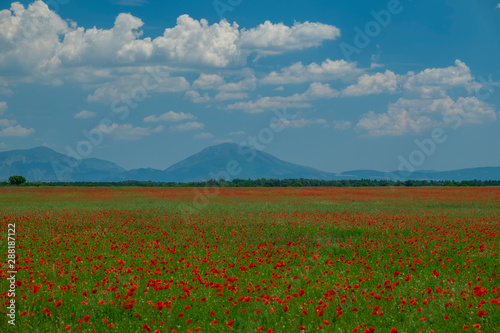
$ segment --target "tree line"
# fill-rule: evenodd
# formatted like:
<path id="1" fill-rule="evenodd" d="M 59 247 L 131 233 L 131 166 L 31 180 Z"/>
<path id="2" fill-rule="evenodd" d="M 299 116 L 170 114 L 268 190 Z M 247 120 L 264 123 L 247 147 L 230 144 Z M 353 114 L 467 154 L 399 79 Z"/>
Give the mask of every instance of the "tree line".
<path id="1" fill-rule="evenodd" d="M 166 182 L 136 181 L 132 180 L 117 182 L 25 182 L 21 183 L 17 182 L 0 182 L 0 186 L 34 186 L 38 187 L 43 186 L 73 186 L 96 187 L 203 187 L 390 187 L 425 187 L 432 186 L 437 187 L 450 186 L 454 187 L 473 186 L 477 187 L 490 186 L 500 186 L 500 180 L 478 180 L 456 181 L 444 180 L 446 181 L 428 180 L 374 180 L 370 179 L 348 180 L 332 180 L 302 179 L 267 179 L 263 178 L 254 180 L 248 179 L 236 179 L 230 180 L 218 179 L 220 180 L 212 179 L 203 181 L 187 182 Z"/>

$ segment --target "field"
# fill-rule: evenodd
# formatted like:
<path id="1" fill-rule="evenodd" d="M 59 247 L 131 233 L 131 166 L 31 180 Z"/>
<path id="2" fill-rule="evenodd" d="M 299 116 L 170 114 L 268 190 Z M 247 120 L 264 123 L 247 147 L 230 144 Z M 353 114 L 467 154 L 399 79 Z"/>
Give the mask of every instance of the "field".
<path id="1" fill-rule="evenodd" d="M 0 332 L 303 332 L 320 330 L 328 332 L 500 332 L 500 236 L 500 188 L 217 188 L 213 189 L 173 188 L 8 188 L 0 188 L 0 243 L 3 255 L 0 270 L 2 298 Z M 9 297 L 8 229 L 15 225 L 15 296 Z M 9 324 L 8 309 L 11 299 L 15 300 L 15 326 Z"/>

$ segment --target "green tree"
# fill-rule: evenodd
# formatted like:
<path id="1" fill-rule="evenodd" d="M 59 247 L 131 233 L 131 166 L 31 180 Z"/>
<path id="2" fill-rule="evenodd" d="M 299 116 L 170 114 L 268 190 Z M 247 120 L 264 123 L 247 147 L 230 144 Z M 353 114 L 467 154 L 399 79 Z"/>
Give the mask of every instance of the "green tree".
<path id="1" fill-rule="evenodd" d="M 13 185 L 17 185 L 18 186 L 26 182 L 26 179 L 22 176 L 18 175 L 14 175 L 9 178 L 9 182 Z"/>

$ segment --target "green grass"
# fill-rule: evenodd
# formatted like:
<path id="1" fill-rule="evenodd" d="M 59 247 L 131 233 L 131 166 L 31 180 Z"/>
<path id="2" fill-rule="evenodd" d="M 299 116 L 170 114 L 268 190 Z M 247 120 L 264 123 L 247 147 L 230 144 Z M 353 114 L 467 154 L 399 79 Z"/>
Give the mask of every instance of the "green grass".
<path id="1" fill-rule="evenodd" d="M 291 189 L 284 195 L 268 195 L 258 189 L 248 189 L 245 196 L 216 195 L 186 216 L 186 205 L 192 207 L 191 189 L 153 193 L 146 189 L 19 189 L 0 190 L 0 209 L 4 223 L 1 228 L 0 243 L 5 250 L 7 223 L 15 223 L 18 229 L 17 250 L 20 269 L 16 277 L 22 284 L 16 289 L 18 305 L 16 327 L 8 326 L 5 314 L 0 317 L 0 332 L 63 332 L 68 324 L 69 331 L 98 332 L 143 332 L 143 324 L 161 332 L 187 332 L 199 327 L 199 332 L 256 332 L 261 327 L 278 332 L 300 332 L 301 324 L 309 331 L 350 332 L 356 327 L 359 333 L 372 326 L 379 332 L 387 332 L 394 327 L 400 332 L 459 332 L 467 324 L 468 332 L 500 332 L 500 311 L 494 302 L 499 299 L 498 280 L 499 202 L 495 200 L 498 190 L 492 190 L 481 201 L 472 195 L 466 200 L 456 199 L 444 201 L 411 197 L 412 193 L 394 198 L 387 194 L 373 201 L 369 195 L 339 193 L 351 200 L 333 200 L 328 195 L 305 197 Z M 2 264 L 1 290 L 7 289 L 5 260 Z M 152 306 L 160 302 L 172 302 L 160 311 Z M 325 304 L 324 314 L 319 317 L 316 308 Z M 135 303 L 130 310 L 122 306 L 133 299 Z M 51 311 L 51 317 L 41 313 L 46 307 Z M 378 305 L 382 315 L 371 314 Z M 478 317 L 478 310 L 489 312 L 486 316 Z M 238 301 L 239 297 L 252 297 L 251 301 Z M 33 312 L 33 316 L 21 316 L 22 312 Z M 473 324 L 480 324 L 482 329 L 472 329 Z M 137 288 L 127 299 L 130 288 Z M 43 287 L 33 294 L 34 286 Z M 155 289 L 154 283 L 166 288 Z M 89 314 L 88 324 L 82 319 Z M 225 324 L 234 321 L 230 328 Z"/>

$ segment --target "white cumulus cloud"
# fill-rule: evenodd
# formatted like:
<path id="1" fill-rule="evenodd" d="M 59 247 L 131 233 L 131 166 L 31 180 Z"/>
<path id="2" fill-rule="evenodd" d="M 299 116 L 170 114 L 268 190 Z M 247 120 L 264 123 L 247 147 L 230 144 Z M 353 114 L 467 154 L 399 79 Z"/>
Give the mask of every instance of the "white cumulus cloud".
<path id="1" fill-rule="evenodd" d="M 260 83 L 267 84 L 284 84 L 299 83 L 311 81 L 328 81 L 340 79 L 349 79 L 354 78 L 363 73 L 363 70 L 358 68 L 356 63 L 339 60 L 334 61 L 327 59 L 320 64 L 314 63 L 314 62 L 308 65 L 304 65 L 300 62 L 284 68 L 278 72 L 274 71 L 262 79 Z"/>
<path id="2" fill-rule="evenodd" d="M 406 76 L 405 82 L 403 86 L 405 90 L 419 96 L 426 98 L 440 98 L 444 97 L 447 89 L 458 87 L 463 87 L 467 89 L 471 92 L 478 84 L 472 75 L 470 68 L 463 62 L 457 59 L 455 62 L 455 66 L 451 66 L 444 68 L 428 68 L 416 74 L 410 71 Z"/>
<path id="3" fill-rule="evenodd" d="M 181 112 L 177 113 L 173 111 L 169 111 L 159 116 L 153 115 L 152 115 L 145 117 L 143 121 L 146 122 L 152 122 L 171 121 L 175 122 L 177 121 L 194 119 L 197 118 L 193 115 L 194 114 Z"/>
<path id="4" fill-rule="evenodd" d="M 198 92 L 194 90 L 190 90 L 185 93 L 185 97 L 190 99 L 192 103 L 207 103 L 211 101 L 212 100 L 208 93 L 203 93 L 203 95 L 202 95 Z"/>
<path id="5" fill-rule="evenodd" d="M 409 133 L 418 133 L 425 129 L 442 126 L 443 127 L 459 124 L 469 124 L 480 123 L 489 120 L 496 120 L 496 114 L 493 107 L 480 100 L 475 97 L 460 97 L 455 101 L 447 96 L 446 98 L 438 99 L 409 99 L 401 98 L 394 103 L 390 104 L 387 112 L 379 114 L 371 111 L 363 115 L 356 126 L 357 129 L 364 131 L 371 136 L 394 135 L 403 135 Z"/>
<path id="6" fill-rule="evenodd" d="M 96 113 L 91 111 L 85 110 L 83 110 L 74 115 L 75 120 L 76 119 L 87 119 L 92 118 L 96 116 Z"/>
<path id="7" fill-rule="evenodd" d="M 0 137 L 22 137 L 27 136 L 35 132 L 36 131 L 32 128 L 28 128 L 30 129 L 25 128 L 20 125 L 17 125 L 13 126 L 9 126 L 4 128 L 0 130 Z"/>
<path id="8" fill-rule="evenodd" d="M 356 96 L 377 94 L 384 93 L 395 93 L 398 87 L 398 77 L 393 71 L 387 70 L 383 73 L 365 74 L 358 78 L 358 82 L 345 88 L 342 92 L 342 96 Z"/>
<path id="9" fill-rule="evenodd" d="M 306 108 L 311 107 L 311 104 L 304 102 L 304 98 L 298 94 L 286 97 L 279 96 L 265 97 L 260 98 L 255 101 L 240 102 L 228 105 L 227 108 L 230 109 L 236 109 L 243 110 L 250 113 L 258 113 L 268 109 L 281 109 L 285 107 L 288 108 Z"/>
<path id="10" fill-rule="evenodd" d="M 328 123 L 325 119 L 303 119 L 305 118 L 297 119 L 293 119 L 291 120 L 283 118 L 278 120 L 270 126 L 273 126 L 271 127 L 286 128 L 300 128 L 311 125 L 318 124 L 322 124 L 324 125 Z"/>
<path id="11" fill-rule="evenodd" d="M 257 80 L 255 76 L 251 75 L 251 76 L 245 78 L 239 81 L 235 82 L 230 82 L 222 85 L 218 87 L 218 90 L 221 91 L 235 92 L 242 91 L 248 91 L 255 90 L 257 86 Z"/>
<path id="12" fill-rule="evenodd" d="M 429 68 L 417 73 L 411 71 L 403 75 L 399 75 L 389 70 L 382 73 L 364 74 L 359 77 L 356 83 L 348 86 L 342 90 L 342 96 L 361 96 L 387 93 L 391 94 L 401 92 L 412 98 L 443 98 L 447 96 L 447 91 L 454 88 L 461 87 L 466 89 L 471 92 L 480 85 L 474 78 L 469 67 L 460 60 L 456 60 L 455 65 L 444 68 Z"/>
<path id="13" fill-rule="evenodd" d="M 20 125 L 16 125 L 17 121 L 13 119 L 0 119 L 0 137 L 22 137 L 27 136 L 35 132 L 36 131 L 32 128 L 27 128 L 23 127 Z"/>
<path id="14" fill-rule="evenodd" d="M 291 27 L 287 26 L 282 23 L 274 24 L 266 20 L 263 24 L 251 29 L 242 31 L 242 35 L 240 43 L 242 48 L 256 52 L 261 55 L 265 55 L 280 54 L 286 51 L 299 50 L 311 47 L 319 46 L 325 40 L 334 40 L 340 36 L 340 31 L 337 27 L 321 23 L 307 22 L 302 23 L 296 22 Z"/>
<path id="15" fill-rule="evenodd" d="M 217 101 L 223 101 L 239 99 L 243 99 L 248 98 L 248 94 L 247 93 L 239 92 L 228 92 L 222 91 L 220 92 L 213 98 Z"/>
<path id="16" fill-rule="evenodd" d="M 350 127 L 351 129 L 352 124 L 350 121 L 342 120 L 337 120 L 333 121 L 333 128 L 339 130 L 348 130 Z"/>
<path id="17" fill-rule="evenodd" d="M 103 76 L 109 76 L 109 72 L 118 69 L 126 69 L 136 74 L 141 73 L 146 65 L 159 64 L 193 69 L 203 67 L 221 68 L 245 64 L 251 54 L 264 55 L 277 54 L 319 46 L 323 41 L 335 39 L 340 35 L 339 29 L 331 25 L 311 22 L 297 22 L 290 26 L 280 23 L 274 24 L 268 21 L 256 27 L 242 30 L 236 22 L 231 24 L 224 20 L 210 24 L 206 19 L 194 19 L 187 15 L 179 16 L 174 26 L 166 28 L 162 35 L 154 37 L 144 37 L 142 29 L 144 25 L 142 19 L 127 13 L 119 13 L 110 28 L 78 26 L 77 22 L 64 20 L 43 1 L 37 0 L 26 7 L 18 2 L 12 3 L 9 9 L 0 11 L 0 69 L 3 74 L 9 74 L 12 82 L 32 81 L 41 80 L 46 83 L 63 84 L 67 79 L 87 84 L 103 82 Z M 90 96 L 90 100 L 98 98 Z"/>
<path id="18" fill-rule="evenodd" d="M 193 130 L 202 129 L 206 126 L 202 123 L 198 122 L 188 122 L 183 124 L 177 125 L 173 127 L 172 128 L 179 131 L 188 131 Z"/>
<path id="19" fill-rule="evenodd" d="M 125 104 L 131 107 L 135 107 L 140 102 L 149 97 L 155 93 L 161 93 L 166 92 L 171 93 L 187 91 L 190 86 L 189 82 L 183 77 L 170 76 L 169 72 L 160 71 L 154 75 L 158 78 L 153 78 L 146 69 L 140 69 L 136 69 L 137 73 L 126 71 L 117 76 L 108 82 L 103 83 L 98 85 L 94 92 L 88 95 L 87 101 L 92 102 L 97 102 L 107 104 Z"/>
<path id="20" fill-rule="evenodd" d="M 8 106 L 6 102 L 0 101 L 0 115 L 4 113 L 8 108 Z"/>
<path id="21" fill-rule="evenodd" d="M 137 140 L 143 138 L 141 137 L 149 136 L 154 133 L 158 133 L 163 131 L 164 127 L 160 125 L 156 127 L 135 127 L 131 124 L 121 124 L 113 123 L 108 126 L 103 124 L 102 124 L 95 128 L 108 135 L 111 135 L 114 139 L 119 140 Z"/>
<path id="22" fill-rule="evenodd" d="M 16 124 L 16 121 L 15 120 L 5 119 L 0 119 L 0 127 L 7 127 L 14 126 L 12 125 Z"/>
<path id="23" fill-rule="evenodd" d="M 309 88 L 305 93 L 301 95 L 304 99 L 311 100 L 311 99 L 330 98 L 337 97 L 339 94 L 337 90 L 331 88 L 329 84 L 323 84 L 319 82 L 315 82 L 311 83 Z"/>
<path id="24" fill-rule="evenodd" d="M 317 99 L 332 98 L 338 96 L 338 91 L 331 88 L 329 84 L 323 84 L 319 82 L 313 82 L 305 92 L 301 94 L 296 94 L 289 96 L 280 96 L 262 97 L 255 101 L 238 102 L 227 106 L 228 109 L 239 109 L 251 113 L 258 113 L 270 109 L 293 108 L 308 108 L 312 106 L 309 102 Z"/>
<path id="25" fill-rule="evenodd" d="M 214 89 L 218 87 L 224 83 L 224 79 L 222 76 L 215 74 L 207 74 L 201 73 L 198 79 L 193 82 L 193 88 L 208 90 L 210 89 Z"/>

